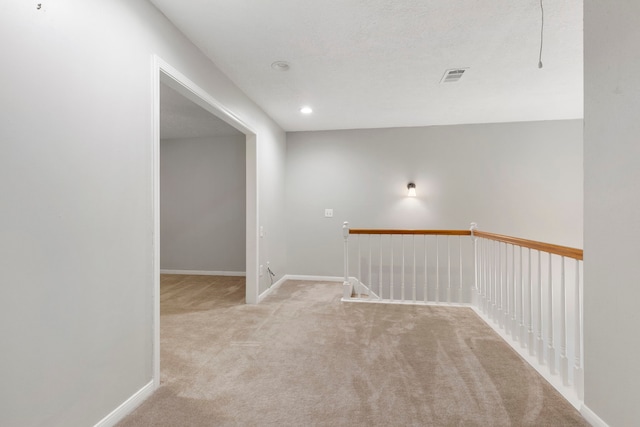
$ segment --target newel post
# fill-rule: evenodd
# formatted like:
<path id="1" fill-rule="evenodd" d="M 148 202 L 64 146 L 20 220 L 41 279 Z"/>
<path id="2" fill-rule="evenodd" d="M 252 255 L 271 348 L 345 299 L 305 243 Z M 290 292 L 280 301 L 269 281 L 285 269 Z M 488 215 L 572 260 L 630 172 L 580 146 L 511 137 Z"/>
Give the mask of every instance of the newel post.
<path id="1" fill-rule="evenodd" d="M 344 248 L 344 271 L 343 294 L 343 299 L 351 299 L 352 291 L 349 279 L 349 253 L 348 249 L 349 227 L 349 223 L 345 221 L 342 228 L 343 232 Z"/>

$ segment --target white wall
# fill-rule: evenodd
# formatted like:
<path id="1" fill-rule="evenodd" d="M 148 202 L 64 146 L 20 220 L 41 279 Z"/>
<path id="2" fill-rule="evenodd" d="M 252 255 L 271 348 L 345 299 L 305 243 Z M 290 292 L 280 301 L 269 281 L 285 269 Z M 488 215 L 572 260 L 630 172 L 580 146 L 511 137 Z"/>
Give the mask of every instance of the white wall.
<path id="1" fill-rule="evenodd" d="M 258 178 L 258 184 L 261 195 L 260 202 L 261 217 L 259 223 L 263 230 L 263 236 L 259 240 L 260 258 L 260 264 L 264 265 L 265 272 L 263 276 L 259 278 L 259 292 L 263 293 L 271 284 L 281 278 L 286 272 L 286 251 L 283 246 L 282 236 L 286 236 L 286 229 L 285 224 L 286 218 L 284 214 L 285 204 L 285 178 L 286 167 L 285 162 L 287 154 L 285 145 L 275 141 L 271 143 L 264 143 L 257 148 L 261 161 Z M 267 263 L 268 261 L 276 277 L 270 278 L 266 272 Z"/>
<path id="2" fill-rule="evenodd" d="M 640 241 L 640 144 L 639 140 L 640 132 L 640 59 L 636 53 L 640 44 L 640 27 L 637 20 L 640 15 L 640 1 L 618 1 L 612 2 L 586 1 L 584 7 L 585 31 L 585 128 L 584 132 L 585 154 L 585 280 L 584 288 L 585 356 L 585 404 L 610 426 L 636 426 L 640 417 L 638 401 L 640 378 L 640 365 L 637 361 L 640 350 L 640 334 L 636 331 L 640 321 L 640 267 L 638 246 Z"/>
<path id="3" fill-rule="evenodd" d="M 317 132 L 287 133 L 287 173 L 288 273 L 342 276 L 342 222 L 348 220 L 353 228 L 412 228 L 467 229 L 474 220 L 483 230 L 582 248 L 582 120 L 561 121 Z M 406 184 L 416 182 L 418 198 L 407 198 Z M 324 218 L 324 208 L 334 208 L 334 218 Z"/>
<path id="4" fill-rule="evenodd" d="M 152 268 L 152 54 L 158 54 L 257 131 L 258 164 L 282 162 L 286 135 L 278 127 L 150 4 L 143 0 L 45 1 L 38 12 L 35 2 L 13 1 L 0 3 L 0 39 L 4 41 L 0 71 L 0 193 L 3 197 L 0 212 L 0 340 L 2 347 L 0 354 L 0 425 L 47 426 L 93 425 L 152 380 L 153 273 Z M 285 242 L 279 218 L 270 210 L 259 210 L 260 221 L 270 224 L 269 248 L 273 263 L 283 263 Z M 260 183 L 259 206 L 283 197 L 279 177 Z M 274 266 L 275 271 L 284 271 L 284 264 Z"/>
<path id="5" fill-rule="evenodd" d="M 224 136 L 219 137 L 161 140 L 160 161 L 161 269 L 182 270 L 245 272 L 245 264 L 245 136 L 240 134 L 234 137 Z"/>

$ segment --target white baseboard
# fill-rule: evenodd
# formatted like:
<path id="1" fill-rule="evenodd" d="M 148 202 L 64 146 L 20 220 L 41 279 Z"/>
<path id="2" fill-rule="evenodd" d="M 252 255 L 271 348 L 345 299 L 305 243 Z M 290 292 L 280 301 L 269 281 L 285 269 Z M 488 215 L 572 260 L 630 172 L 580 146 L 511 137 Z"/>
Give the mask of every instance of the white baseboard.
<path id="1" fill-rule="evenodd" d="M 271 292 L 279 287 L 280 285 L 288 280 L 308 281 L 321 282 L 338 282 L 342 283 L 345 279 L 341 277 L 325 276 L 292 275 L 285 275 L 277 281 L 270 287 L 258 296 L 258 304 Z"/>
<path id="2" fill-rule="evenodd" d="M 357 298 L 342 298 L 341 301 L 346 302 L 368 303 L 375 304 L 405 305 L 408 306 L 421 306 L 440 307 L 473 308 L 470 304 L 466 303 L 452 303 L 429 301 L 426 302 L 422 301 L 408 301 L 379 299 L 375 298 L 370 299 L 364 298 Z"/>
<path id="3" fill-rule="evenodd" d="M 313 281 L 322 282 L 340 282 L 340 283 L 344 282 L 344 277 L 326 276 L 299 275 L 286 275 L 287 280 Z"/>
<path id="4" fill-rule="evenodd" d="M 179 270 L 161 269 L 160 272 L 162 274 L 190 275 L 195 275 L 218 276 L 233 276 L 246 277 L 246 272 L 224 271 L 211 271 L 189 270 Z"/>
<path id="5" fill-rule="evenodd" d="M 592 426 L 597 427 L 609 427 L 607 423 L 605 422 L 590 409 L 585 405 L 583 404 L 580 409 L 581 414 Z"/>
<path id="6" fill-rule="evenodd" d="M 287 275 L 284 275 L 284 276 L 274 283 L 266 290 L 258 296 L 258 300 L 257 302 L 259 303 L 274 290 L 278 288 L 281 284 L 288 280 Z"/>
<path id="7" fill-rule="evenodd" d="M 95 425 L 95 427 L 112 427 L 133 411 L 155 391 L 154 382 L 151 381 L 130 397 Z"/>

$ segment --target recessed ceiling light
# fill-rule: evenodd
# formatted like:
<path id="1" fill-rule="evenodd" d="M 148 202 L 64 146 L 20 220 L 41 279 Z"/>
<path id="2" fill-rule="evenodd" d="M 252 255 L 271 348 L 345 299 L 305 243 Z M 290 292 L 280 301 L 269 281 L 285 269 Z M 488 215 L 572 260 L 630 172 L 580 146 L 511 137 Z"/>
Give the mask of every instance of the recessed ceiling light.
<path id="1" fill-rule="evenodd" d="M 308 106 L 305 106 L 301 108 L 300 111 L 302 114 L 311 114 L 313 112 L 312 108 Z"/>
<path id="2" fill-rule="evenodd" d="M 287 71 L 290 69 L 290 65 L 288 62 L 284 61 L 276 61 L 271 64 L 271 68 L 278 71 Z"/>

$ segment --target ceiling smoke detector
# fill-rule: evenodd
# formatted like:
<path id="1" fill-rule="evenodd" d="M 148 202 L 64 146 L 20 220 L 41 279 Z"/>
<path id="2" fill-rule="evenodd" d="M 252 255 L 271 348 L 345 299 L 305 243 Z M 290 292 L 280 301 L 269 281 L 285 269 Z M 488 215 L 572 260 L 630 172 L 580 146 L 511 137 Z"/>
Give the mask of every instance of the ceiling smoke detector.
<path id="1" fill-rule="evenodd" d="M 441 83 L 451 83 L 458 82 L 462 76 L 468 68 L 457 68 L 455 69 L 450 69 L 446 70 L 440 82 Z"/>

